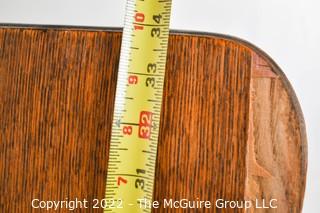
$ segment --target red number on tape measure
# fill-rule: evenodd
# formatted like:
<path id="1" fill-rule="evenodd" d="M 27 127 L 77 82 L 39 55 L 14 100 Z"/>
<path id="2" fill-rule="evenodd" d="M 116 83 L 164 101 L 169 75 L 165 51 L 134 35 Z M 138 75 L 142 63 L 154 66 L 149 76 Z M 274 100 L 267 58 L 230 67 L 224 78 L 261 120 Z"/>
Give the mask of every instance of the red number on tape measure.
<path id="1" fill-rule="evenodd" d="M 145 18 L 145 15 L 142 13 L 136 13 L 135 16 L 135 21 L 138 22 L 144 22 Z"/>
<path id="2" fill-rule="evenodd" d="M 127 135 L 131 135 L 132 133 L 132 126 L 124 126 L 123 129 L 123 134 Z"/>
<path id="3" fill-rule="evenodd" d="M 130 75 L 128 79 L 128 83 L 131 84 L 137 84 L 138 82 L 138 77 L 135 75 Z"/>
<path id="4" fill-rule="evenodd" d="M 127 180 L 121 177 L 118 177 L 117 184 L 119 187 L 121 183 L 127 184 Z"/>
<path id="5" fill-rule="evenodd" d="M 140 23 L 144 22 L 145 18 L 144 14 L 142 13 L 136 13 L 134 19 L 135 17 L 135 22 L 140 22 Z M 134 25 L 134 29 L 137 30 L 143 30 L 144 28 L 143 26 L 139 25 Z"/>
<path id="6" fill-rule="evenodd" d="M 145 111 L 141 111 L 140 113 L 139 128 L 139 137 L 145 139 L 149 139 L 151 135 L 152 121 L 152 112 Z"/>
<path id="7" fill-rule="evenodd" d="M 135 30 L 143 30 L 145 28 L 142 26 L 134 25 Z"/>

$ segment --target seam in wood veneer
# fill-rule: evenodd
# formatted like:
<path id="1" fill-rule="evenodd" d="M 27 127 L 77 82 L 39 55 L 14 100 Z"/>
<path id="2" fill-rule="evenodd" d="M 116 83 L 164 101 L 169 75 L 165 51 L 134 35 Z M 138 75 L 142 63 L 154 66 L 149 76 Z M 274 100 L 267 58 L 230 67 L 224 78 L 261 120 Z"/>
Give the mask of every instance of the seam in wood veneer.
<path id="1" fill-rule="evenodd" d="M 248 133 L 247 138 L 247 149 L 246 162 L 247 166 L 246 171 L 245 196 L 245 200 L 255 200 L 254 194 L 258 193 L 259 187 L 254 181 L 250 181 L 251 177 L 253 176 L 269 178 L 273 176 L 266 169 L 259 165 L 257 161 L 255 150 L 254 151 L 255 145 L 254 129 L 253 116 L 253 102 L 255 98 L 255 91 L 253 85 L 252 78 L 256 77 L 257 73 L 259 73 L 259 77 L 265 77 L 272 78 L 277 77 L 273 71 L 267 66 L 261 68 L 259 61 L 262 59 L 254 53 L 252 54 L 251 67 L 250 92 L 249 107 Z M 264 69 L 269 69 L 266 74 Z"/>

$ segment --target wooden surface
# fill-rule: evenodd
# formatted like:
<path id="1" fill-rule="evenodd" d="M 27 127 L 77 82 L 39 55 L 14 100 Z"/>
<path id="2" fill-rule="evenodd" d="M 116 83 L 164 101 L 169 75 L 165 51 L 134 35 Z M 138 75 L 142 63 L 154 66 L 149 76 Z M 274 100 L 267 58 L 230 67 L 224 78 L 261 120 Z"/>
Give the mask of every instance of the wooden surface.
<path id="1" fill-rule="evenodd" d="M 307 155 L 305 129 L 302 114 L 294 93 L 284 75 L 271 59 L 261 51 L 246 42 L 234 38 L 217 35 L 199 35 L 174 33 L 170 37 L 159 142 L 154 196 L 154 200 L 171 199 L 210 200 L 214 206 L 216 199 L 234 200 L 277 199 L 278 209 L 250 209 L 249 212 L 301 212 L 305 185 Z M 101 29 L 26 27 L 3 26 L 0 31 L 0 212 L 40 212 L 31 208 L 31 201 L 35 198 L 42 200 L 100 199 L 104 198 L 108 153 L 108 145 L 110 134 L 121 38 L 121 31 Z M 245 212 L 245 209 L 218 209 L 213 206 L 210 210 L 155 209 L 154 212 Z M 102 212 L 102 210 L 86 209 L 78 212 Z M 65 208 L 58 212 L 69 212 Z"/>

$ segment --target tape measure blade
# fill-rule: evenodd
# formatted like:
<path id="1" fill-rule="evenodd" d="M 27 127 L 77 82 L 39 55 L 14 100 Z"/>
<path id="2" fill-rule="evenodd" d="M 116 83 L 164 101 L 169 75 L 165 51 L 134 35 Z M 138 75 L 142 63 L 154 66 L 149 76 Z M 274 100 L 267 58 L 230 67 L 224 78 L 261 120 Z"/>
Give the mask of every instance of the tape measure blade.
<path id="1" fill-rule="evenodd" d="M 157 152 L 157 146 L 160 122 L 160 118 L 167 48 L 169 32 L 169 27 L 171 7 L 171 1 L 165 0 L 151 1 L 131 0 L 127 0 L 125 23 L 122 40 L 116 94 L 111 137 L 109 152 L 109 160 L 106 187 L 105 204 L 105 212 L 151 212 L 150 206 L 144 204 L 152 201 L 155 167 Z"/>

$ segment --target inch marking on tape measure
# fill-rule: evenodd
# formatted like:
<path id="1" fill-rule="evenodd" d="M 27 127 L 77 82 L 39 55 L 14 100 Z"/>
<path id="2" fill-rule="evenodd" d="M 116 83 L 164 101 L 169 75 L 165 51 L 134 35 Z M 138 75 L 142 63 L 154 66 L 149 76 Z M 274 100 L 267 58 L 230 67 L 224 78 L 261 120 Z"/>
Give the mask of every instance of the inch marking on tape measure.
<path id="1" fill-rule="evenodd" d="M 171 9 L 171 0 L 127 0 L 126 8 L 125 23 L 123 33 L 119 66 L 114 113 L 109 153 L 109 159 L 104 208 L 104 212 L 152 212 L 150 207 L 142 204 L 146 202 L 152 201 L 158 138 L 160 122 L 160 117 L 165 69 L 165 65 L 169 33 L 169 28 Z"/>

